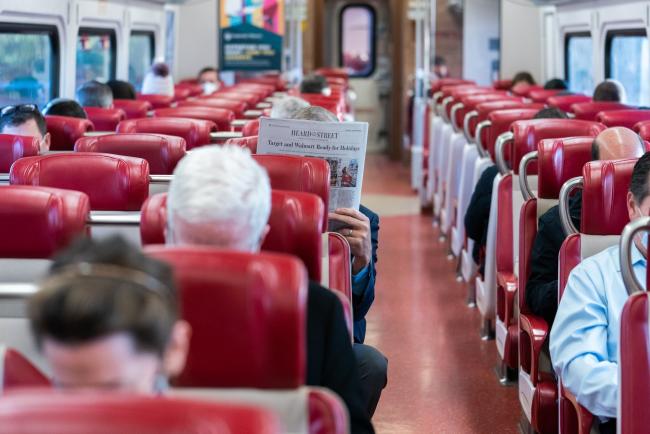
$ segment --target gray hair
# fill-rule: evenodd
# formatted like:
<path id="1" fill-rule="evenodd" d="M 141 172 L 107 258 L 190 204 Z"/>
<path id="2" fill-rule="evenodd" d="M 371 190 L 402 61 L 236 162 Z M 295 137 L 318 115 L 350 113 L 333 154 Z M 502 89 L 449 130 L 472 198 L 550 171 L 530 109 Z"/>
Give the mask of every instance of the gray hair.
<path id="1" fill-rule="evenodd" d="M 113 104 L 113 95 L 110 87 L 102 83 L 94 80 L 85 83 L 78 88 L 76 92 L 77 99 L 83 107 L 90 107 L 111 108 Z"/>
<path id="2" fill-rule="evenodd" d="M 296 114 L 299 110 L 311 106 L 308 102 L 298 97 L 291 96 L 287 96 L 280 99 L 274 103 L 271 112 L 270 117 L 277 119 L 293 119 Z"/>
<path id="3" fill-rule="evenodd" d="M 311 106 L 299 110 L 292 119 L 301 120 L 305 120 L 325 122 L 338 122 L 338 118 L 332 113 L 328 110 L 322 107 L 318 106 Z"/>
<path id="4" fill-rule="evenodd" d="M 177 166 L 169 188 L 167 204 L 168 222 L 168 242 L 178 244 L 200 244 L 245 251 L 255 251 L 259 249 L 271 210 L 271 189 L 268 174 L 251 156 L 247 150 L 233 145 L 218 146 L 214 145 L 197 148 L 183 158 Z"/>

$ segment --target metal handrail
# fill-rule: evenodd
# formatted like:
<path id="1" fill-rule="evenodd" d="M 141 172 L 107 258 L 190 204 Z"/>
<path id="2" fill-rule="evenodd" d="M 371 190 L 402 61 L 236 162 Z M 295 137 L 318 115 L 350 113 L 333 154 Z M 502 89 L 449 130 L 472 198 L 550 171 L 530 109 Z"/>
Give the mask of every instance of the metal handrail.
<path id="1" fill-rule="evenodd" d="M 91 211 L 87 220 L 87 224 L 94 226 L 140 226 L 141 216 L 140 212 L 113 214 L 99 214 Z"/>
<path id="2" fill-rule="evenodd" d="M 447 115 L 447 106 L 453 101 L 453 97 L 449 96 L 442 100 L 441 107 L 441 109 L 442 113 L 440 113 L 441 117 L 448 123 L 451 121 Z"/>
<path id="3" fill-rule="evenodd" d="M 457 133 L 461 132 L 460 131 L 460 127 L 456 124 L 456 115 L 458 111 L 464 108 L 464 104 L 460 102 L 458 102 L 452 106 L 450 113 L 450 120 L 453 130 Z"/>
<path id="4" fill-rule="evenodd" d="M 520 162 L 519 169 L 519 183 L 521 192 L 524 199 L 526 201 L 535 197 L 535 195 L 529 184 L 528 179 L 527 173 L 528 165 L 532 162 L 538 159 L 538 151 L 534 151 L 525 155 Z"/>
<path id="5" fill-rule="evenodd" d="M 485 148 L 481 138 L 483 129 L 491 126 L 493 124 L 489 119 L 484 121 L 480 122 L 477 126 L 475 133 L 475 142 L 477 146 L 480 155 L 484 158 L 489 158 L 489 152 Z"/>
<path id="6" fill-rule="evenodd" d="M 510 170 L 505 160 L 504 152 L 505 150 L 505 144 L 513 140 L 514 136 L 512 132 L 508 131 L 508 132 L 503 133 L 496 139 L 495 147 L 496 165 L 501 175 L 507 174 Z"/>
<path id="7" fill-rule="evenodd" d="M 469 143 L 473 143 L 475 139 L 471 137 L 469 126 L 470 123 L 473 118 L 478 117 L 478 111 L 474 110 L 469 112 L 465 115 L 463 126 L 464 133 L 466 138 Z"/>
<path id="8" fill-rule="evenodd" d="M 437 102 L 443 94 L 443 92 L 439 91 L 437 92 L 435 92 L 432 96 L 432 100 L 434 104 L 434 111 L 436 115 L 440 116 L 440 112 L 439 109 L 440 103 Z"/>
<path id="9" fill-rule="evenodd" d="M 243 137 L 243 133 L 241 132 L 226 131 L 222 131 L 220 132 L 216 132 L 210 133 L 210 138 L 212 143 L 227 140 L 233 138 L 239 138 Z"/>
<path id="10" fill-rule="evenodd" d="M 12 282 L 4 282 L 0 284 L 0 300 L 9 300 L 20 299 L 20 300 L 28 298 L 38 291 L 38 286 L 34 283 Z"/>
<path id="11" fill-rule="evenodd" d="M 566 236 L 579 233 L 578 229 L 575 226 L 571 218 L 569 204 L 569 198 L 571 193 L 574 189 L 582 187 L 584 184 L 584 178 L 581 176 L 572 178 L 565 182 L 561 188 L 559 196 L 559 205 L 558 205 L 561 224 Z"/>
<path id="12" fill-rule="evenodd" d="M 644 286 L 638 280 L 636 275 L 633 270 L 631 257 L 634 240 L 637 233 L 643 230 L 650 231 L 650 217 L 644 217 L 633 220 L 626 225 L 621 235 L 620 242 L 619 256 L 621 269 L 622 278 L 629 296 L 639 292 L 645 292 Z"/>

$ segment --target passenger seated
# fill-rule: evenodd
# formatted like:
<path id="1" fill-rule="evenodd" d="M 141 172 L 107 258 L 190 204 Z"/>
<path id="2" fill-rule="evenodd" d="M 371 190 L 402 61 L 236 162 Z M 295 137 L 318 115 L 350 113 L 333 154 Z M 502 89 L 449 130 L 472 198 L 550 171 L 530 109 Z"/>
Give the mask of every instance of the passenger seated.
<path id="1" fill-rule="evenodd" d="M 326 77 L 318 74 L 311 74 L 304 77 L 300 85 L 300 92 L 307 94 L 322 94 L 328 96 L 332 92 L 327 81 Z"/>
<path id="2" fill-rule="evenodd" d="M 594 91 L 593 97 L 593 101 L 612 102 L 616 102 L 625 103 L 626 99 L 626 94 L 625 89 L 621 83 L 615 80 L 609 79 L 604 81 L 597 86 Z"/>
<path id="3" fill-rule="evenodd" d="M 545 83 L 544 88 L 544 89 L 549 90 L 567 90 L 568 88 L 566 82 L 562 79 L 557 78 L 553 78 Z"/>
<path id="4" fill-rule="evenodd" d="M 86 113 L 78 102 L 72 99 L 60 98 L 55 98 L 48 103 L 43 110 L 43 115 L 52 115 L 87 119 Z"/>
<path id="5" fill-rule="evenodd" d="M 441 79 L 449 77 L 449 72 L 447 63 L 445 58 L 441 56 L 434 56 L 433 79 Z"/>
<path id="6" fill-rule="evenodd" d="M 474 260 L 479 266 L 479 273 L 483 276 L 484 268 L 484 264 L 481 258 L 481 252 L 485 249 L 487 242 L 487 234 L 489 219 L 493 185 L 494 179 L 498 173 L 497 165 L 491 165 L 483 172 L 476 185 L 466 212 L 464 219 L 465 230 L 468 238 L 474 240 L 474 245 L 472 254 Z M 556 108 L 547 108 L 539 111 L 533 119 L 568 118 L 567 114 L 561 110 Z"/>
<path id="7" fill-rule="evenodd" d="M 166 237 L 168 243 L 182 245 L 209 245 L 227 249 L 251 252 L 259 251 L 269 229 L 268 222 L 271 206 L 271 191 L 269 179 L 264 169 L 255 162 L 248 152 L 237 146 L 206 146 L 198 148 L 181 160 L 174 172 L 174 177 L 170 184 L 167 203 L 168 223 Z M 308 293 L 307 322 L 307 384 L 329 388 L 338 394 L 348 406 L 353 433 L 374 433 L 367 411 L 363 408 L 359 377 L 341 304 L 334 293 L 314 282 L 310 282 Z"/>
<path id="8" fill-rule="evenodd" d="M 109 86 L 94 80 L 83 84 L 77 89 L 76 94 L 77 100 L 82 107 L 112 108 L 113 104 L 113 94 Z"/>
<path id="9" fill-rule="evenodd" d="M 513 78 L 511 84 L 510 90 L 514 92 L 520 92 L 525 90 L 532 86 L 537 85 L 531 73 L 524 71 L 516 73 Z"/>
<path id="10" fill-rule="evenodd" d="M 0 133 L 36 137 L 39 141 L 40 152 L 44 153 L 49 151 L 51 138 L 47 130 L 45 119 L 35 104 L 22 104 L 3 107 L 0 111 Z"/>
<path id="11" fill-rule="evenodd" d="M 111 89 L 114 99 L 120 99 L 135 100 L 137 95 L 136 91 L 133 85 L 127 81 L 117 80 L 110 80 L 105 84 Z"/>
<path id="12" fill-rule="evenodd" d="M 148 394 L 161 393 L 167 388 L 167 379 L 179 374 L 184 367 L 189 344 L 190 329 L 187 323 L 179 319 L 176 291 L 171 270 L 166 264 L 147 257 L 118 236 L 100 241 L 83 238 L 55 258 L 48 277 L 41 284 L 39 290 L 29 301 L 28 312 L 36 343 L 50 367 L 54 386 L 62 388 L 93 388 L 129 391 Z"/>
<path id="13" fill-rule="evenodd" d="M 273 105 L 270 115 L 271 118 L 280 119 L 293 119 L 295 115 L 299 110 L 311 106 L 308 102 L 300 98 L 291 96 L 286 96 L 277 100 Z"/>
<path id="14" fill-rule="evenodd" d="M 539 220 L 538 229 L 532 250 L 531 273 L 526 285 L 526 303 L 533 313 L 544 318 L 548 324 L 552 325 L 557 310 L 558 280 L 558 257 L 561 246 L 566 237 L 563 230 L 560 218 L 558 206 L 554 206 L 541 216 Z M 592 160 L 613 160 L 629 158 L 637 158 L 643 155 L 645 147 L 641 138 L 631 130 L 623 127 L 614 127 L 601 132 L 594 140 L 592 147 Z M 574 225 L 579 229 L 581 220 L 582 193 L 578 190 L 570 200 L 570 212 Z"/>
<path id="15" fill-rule="evenodd" d="M 144 94 L 154 94 L 159 95 L 174 96 L 174 82 L 168 66 L 164 63 L 159 62 L 153 64 L 149 72 L 145 75 L 142 86 L 141 93 Z"/>
<path id="16" fill-rule="evenodd" d="M 576 397 L 578 402 L 600 419 L 600 433 L 616 433 L 616 426 L 619 370 L 618 363 L 619 324 L 621 312 L 628 297 L 621 275 L 618 244 L 580 262 L 571 273 L 558 308 L 555 324 L 550 334 L 550 350 L 553 366 L 557 375 L 561 376 L 564 386 Z M 627 207 L 630 221 L 650 214 L 650 153 L 646 153 L 638 161 L 634 167 L 627 199 Z M 645 282 L 647 263 L 647 235 L 635 238 L 632 254 L 632 267 L 639 281 Z"/>
<path id="17" fill-rule="evenodd" d="M 215 92 L 221 87 L 221 83 L 219 79 L 218 71 L 216 68 L 208 66 L 203 68 L 198 74 L 197 79 L 199 83 L 203 88 L 203 93 L 207 95 Z"/>

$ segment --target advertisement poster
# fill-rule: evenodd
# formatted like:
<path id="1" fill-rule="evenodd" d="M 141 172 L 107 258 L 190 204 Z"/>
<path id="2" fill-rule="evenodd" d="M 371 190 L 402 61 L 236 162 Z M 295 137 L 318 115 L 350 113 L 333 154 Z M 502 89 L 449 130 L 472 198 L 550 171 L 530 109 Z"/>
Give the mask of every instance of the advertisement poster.
<path id="1" fill-rule="evenodd" d="M 220 39 L 220 69 L 224 71 L 260 71 L 281 70 L 282 64 L 282 58 L 283 36 L 285 32 L 284 0 L 219 0 Z"/>

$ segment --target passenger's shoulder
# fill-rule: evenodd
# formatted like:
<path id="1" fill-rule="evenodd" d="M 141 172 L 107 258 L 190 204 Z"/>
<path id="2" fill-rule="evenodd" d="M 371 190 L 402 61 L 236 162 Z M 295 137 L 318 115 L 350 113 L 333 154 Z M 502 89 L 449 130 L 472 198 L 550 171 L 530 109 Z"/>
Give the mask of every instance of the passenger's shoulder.
<path id="1" fill-rule="evenodd" d="M 616 244 L 584 259 L 575 267 L 574 271 L 583 273 L 593 278 L 595 275 L 605 276 L 616 272 L 620 269 L 619 256 L 619 246 Z"/>

